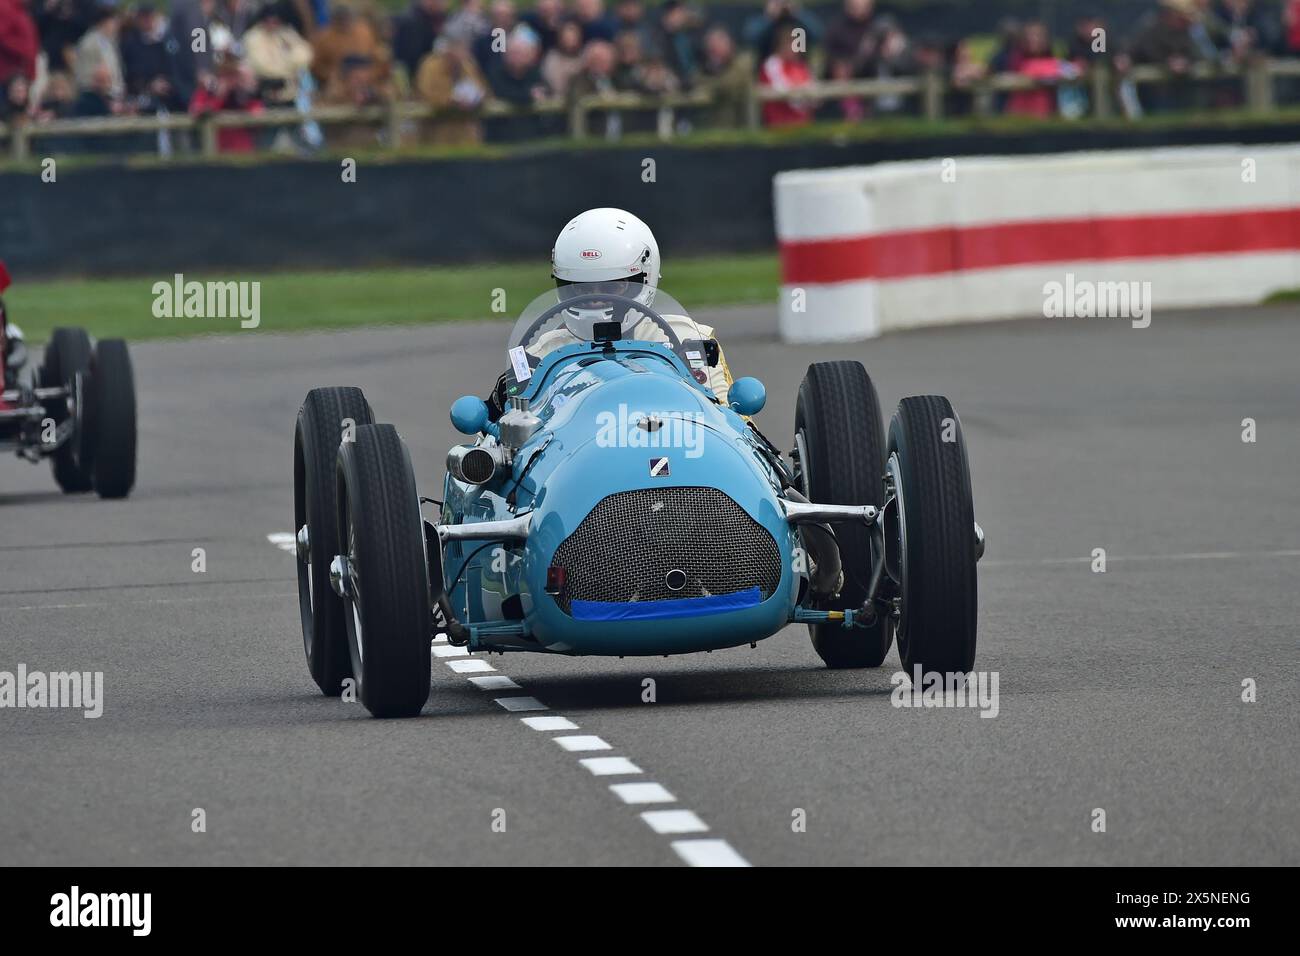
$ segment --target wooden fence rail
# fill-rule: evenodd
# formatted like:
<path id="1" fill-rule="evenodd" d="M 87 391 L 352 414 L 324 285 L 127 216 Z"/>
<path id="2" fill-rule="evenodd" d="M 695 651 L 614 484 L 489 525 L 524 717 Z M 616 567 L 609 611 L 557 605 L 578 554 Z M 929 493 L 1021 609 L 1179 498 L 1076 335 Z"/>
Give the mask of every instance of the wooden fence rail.
<path id="1" fill-rule="evenodd" d="M 1104 65 L 1071 78 L 1042 80 L 1015 74 L 995 74 L 959 87 L 939 72 L 905 77 L 819 82 L 783 91 L 754 84 L 749 90 L 745 110 L 749 127 L 759 128 L 764 102 L 822 102 L 839 99 L 878 100 L 882 97 L 919 97 L 921 115 L 934 121 L 943 118 L 948 93 L 956 91 L 971 95 L 972 111 L 979 116 L 993 115 L 998 94 L 1071 85 L 1088 91 L 1089 111 L 1098 118 L 1113 116 L 1118 82 L 1125 77 L 1140 88 L 1177 81 L 1203 84 L 1230 80 L 1241 84 L 1243 102 L 1248 109 L 1263 113 L 1276 109 L 1275 80 L 1300 77 L 1300 60 L 1259 58 L 1241 66 L 1226 64 L 1196 64 L 1179 78 L 1162 66 L 1136 66 L 1120 77 Z M 27 160 L 43 139 L 92 138 L 180 132 L 196 135 L 180 139 L 183 152 L 186 139 L 198 140 L 193 147 L 206 156 L 218 153 L 218 132 L 223 129 L 292 128 L 311 121 L 323 126 L 370 125 L 383 130 L 389 147 L 399 146 L 410 123 L 437 117 L 440 112 L 421 102 L 398 100 L 380 107 L 316 106 L 306 112 L 291 108 L 268 109 L 260 113 L 226 112 L 195 117 L 185 114 L 57 119 L 46 122 L 0 125 L 0 137 L 13 161 Z M 588 135 L 590 114 L 594 112 L 655 113 L 655 131 L 662 140 L 674 136 L 680 111 L 707 109 L 715 103 L 710 91 L 701 90 L 663 96 L 622 93 L 588 96 L 569 101 L 553 99 L 522 107 L 489 100 L 475 115 L 486 118 L 565 114 L 568 134 L 576 138 Z"/>

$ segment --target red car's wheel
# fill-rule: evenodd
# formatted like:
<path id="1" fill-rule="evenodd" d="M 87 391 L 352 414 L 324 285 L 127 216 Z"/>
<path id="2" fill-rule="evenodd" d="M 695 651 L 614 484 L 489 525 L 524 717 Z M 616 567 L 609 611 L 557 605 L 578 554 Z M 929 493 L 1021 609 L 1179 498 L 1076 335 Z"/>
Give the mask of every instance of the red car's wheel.
<path id="1" fill-rule="evenodd" d="M 50 416 L 58 426 L 71 419 L 73 423 L 72 432 L 68 439 L 51 457 L 53 474 L 60 488 L 67 493 L 89 492 L 93 486 L 93 443 L 89 441 L 84 416 L 92 353 L 90 338 L 83 328 L 60 327 L 54 329 L 46 348 L 41 382 L 48 387 L 62 386 L 68 389 L 70 400 L 59 399 L 48 406 Z"/>

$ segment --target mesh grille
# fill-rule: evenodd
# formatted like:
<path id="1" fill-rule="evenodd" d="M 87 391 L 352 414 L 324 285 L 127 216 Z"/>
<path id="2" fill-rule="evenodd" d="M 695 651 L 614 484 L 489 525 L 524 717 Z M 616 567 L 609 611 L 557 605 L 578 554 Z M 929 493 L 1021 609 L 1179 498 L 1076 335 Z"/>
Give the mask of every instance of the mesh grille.
<path id="1" fill-rule="evenodd" d="M 463 456 L 460 464 L 462 473 L 468 482 L 479 484 L 484 483 L 491 479 L 495 470 L 495 462 L 490 453 L 478 448 L 467 451 Z"/>
<path id="2" fill-rule="evenodd" d="M 573 600 L 616 602 L 656 601 L 727 594 L 758 587 L 764 600 L 776 590 L 781 574 L 779 550 L 772 536 L 727 495 L 715 489 L 696 487 L 668 487 L 660 489 L 643 489 L 610 495 L 599 502 L 555 553 L 553 563 L 566 569 L 566 588 L 557 601 L 567 614 Z M 670 591 L 665 578 L 673 569 L 685 572 L 685 587 Z"/>

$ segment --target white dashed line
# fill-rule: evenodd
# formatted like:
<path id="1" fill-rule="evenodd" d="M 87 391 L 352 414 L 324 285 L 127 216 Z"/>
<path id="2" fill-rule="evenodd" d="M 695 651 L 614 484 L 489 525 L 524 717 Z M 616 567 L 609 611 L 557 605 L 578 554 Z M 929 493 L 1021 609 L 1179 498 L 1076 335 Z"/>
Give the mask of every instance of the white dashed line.
<path id="1" fill-rule="evenodd" d="M 531 728 L 538 731 L 576 730 L 579 726 L 567 718 L 560 716 L 521 717 L 522 722 Z"/>
<path id="2" fill-rule="evenodd" d="M 290 532 L 283 532 L 279 533 L 272 533 L 265 535 L 268 541 L 283 551 L 290 552 L 296 552 L 296 542 L 295 535 Z"/>
<path id="3" fill-rule="evenodd" d="M 494 667 L 485 660 L 472 658 L 466 659 L 455 659 L 445 661 L 446 665 L 456 673 L 480 673 L 494 671 Z"/>
<path id="4" fill-rule="evenodd" d="M 530 696 L 495 698 L 495 702 L 506 710 L 511 712 L 545 710 L 550 709 L 535 698 Z"/>
<path id="5" fill-rule="evenodd" d="M 613 784 L 609 787 L 625 804 L 670 803 L 677 799 L 665 788 L 657 783 L 636 782 Z"/>
<path id="6" fill-rule="evenodd" d="M 1184 561 L 1285 558 L 1300 557 L 1300 550 L 1292 549 L 1277 550 L 1247 551 L 1193 552 L 1154 554 L 1108 555 L 1106 561 L 1111 562 L 1139 562 Z M 1057 558 L 992 560 L 987 562 L 981 561 L 981 566 L 1018 567 L 1088 564 L 1097 560 L 1089 555 Z"/>
<path id="7" fill-rule="evenodd" d="M 723 839 L 690 839 L 673 841 L 671 845 L 676 853 L 689 865 L 695 867 L 751 867 L 748 862 Z"/>
<path id="8" fill-rule="evenodd" d="M 670 846 L 686 864 L 695 867 L 749 867 L 749 863 L 723 839 L 675 839 Z M 431 638 L 431 653 L 455 673 L 483 675 L 496 669 L 484 659 L 472 657 L 467 647 L 450 644 L 446 632 L 440 632 Z M 664 809 L 641 812 L 640 816 L 657 835 L 705 833 L 710 829 L 693 811 L 685 809 Z M 608 789 L 625 804 L 634 806 L 674 803 L 677 798 L 660 783 L 639 781 L 610 784 Z M 643 770 L 625 756 L 583 757 L 578 762 L 594 776 L 640 775 Z M 597 735 L 558 735 L 552 738 L 564 751 L 578 753 L 612 750 L 612 746 Z M 577 724 L 562 715 L 520 717 L 521 722 L 538 732 L 578 730 Z M 548 706 L 533 696 L 517 695 L 492 699 L 507 712 L 546 711 Z M 475 676 L 466 678 L 481 691 L 524 690 L 509 676 L 494 673 L 486 676 Z M 281 550 L 292 553 L 296 551 L 296 537 L 292 532 L 267 534 L 267 540 Z M 91 605 L 60 605 L 74 608 Z"/>
<path id="9" fill-rule="evenodd" d="M 594 757 L 590 758 L 584 758 L 578 761 L 594 775 L 599 776 L 641 774 L 642 770 L 626 757 Z"/>
<path id="10" fill-rule="evenodd" d="M 669 810 L 646 811 L 640 814 L 641 818 L 658 834 L 669 834 L 707 832 L 709 828 L 693 811 L 679 809 Z"/>
<path id="11" fill-rule="evenodd" d="M 573 752 L 608 750 L 612 749 L 611 745 L 607 743 L 597 736 L 583 735 L 574 735 L 551 738 L 566 751 Z"/>
<path id="12" fill-rule="evenodd" d="M 491 675 L 467 678 L 469 681 L 481 690 L 517 690 L 522 688 L 513 679 L 504 675 Z M 469 662 L 456 662 L 460 664 Z"/>
<path id="13" fill-rule="evenodd" d="M 434 656 L 441 658 L 458 657 L 469 656 L 470 651 L 466 647 L 447 644 L 433 645 L 431 649 Z"/>
<path id="14" fill-rule="evenodd" d="M 131 606 L 175 605 L 195 603 L 218 602 L 229 604 L 230 600 L 229 595 L 204 595 L 191 597 L 169 598 L 128 599 L 116 601 L 40 604 L 30 605 L 0 605 L 0 612 L 17 611 L 35 611 L 104 608 Z M 270 592 L 266 593 L 240 594 L 239 600 L 244 601 L 266 599 L 282 600 L 286 598 L 297 598 L 297 592 Z"/>

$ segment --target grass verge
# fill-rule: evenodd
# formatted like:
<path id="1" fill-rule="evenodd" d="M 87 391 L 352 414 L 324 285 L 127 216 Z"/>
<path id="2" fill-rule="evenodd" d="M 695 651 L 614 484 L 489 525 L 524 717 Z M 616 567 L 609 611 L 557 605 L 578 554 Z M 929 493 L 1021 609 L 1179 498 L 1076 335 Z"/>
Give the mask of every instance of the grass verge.
<path id="1" fill-rule="evenodd" d="M 1279 290 L 1268 295 L 1264 300 L 1264 304 L 1279 304 L 1300 303 L 1300 288 L 1295 289 Z"/>
<path id="2" fill-rule="evenodd" d="M 256 330 L 242 330 L 238 318 L 155 318 L 153 284 L 172 281 L 172 276 L 24 281 L 19 275 L 5 297 L 10 318 L 22 328 L 30 343 L 44 342 L 55 325 L 81 325 L 96 337 L 123 337 L 132 341 L 210 334 L 296 332 L 390 324 L 410 324 L 482 318 L 512 318 L 548 287 L 546 264 L 529 263 L 319 272 L 185 274 L 185 281 L 260 281 L 260 324 Z M 689 308 L 757 302 L 775 302 L 779 282 L 776 256 L 769 254 L 697 257 L 674 262 L 664 269 L 663 287 Z M 493 302 L 503 300 L 504 311 L 493 311 Z"/>

